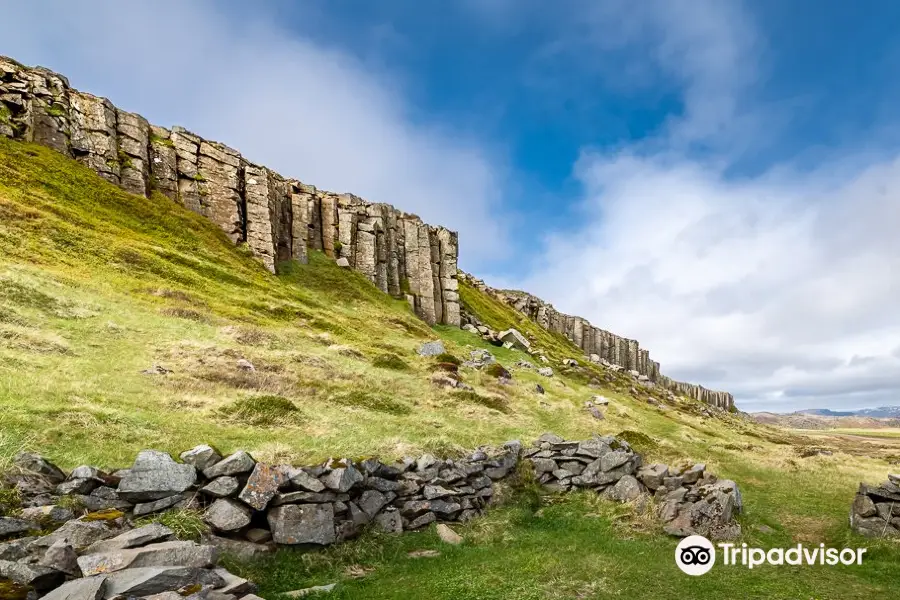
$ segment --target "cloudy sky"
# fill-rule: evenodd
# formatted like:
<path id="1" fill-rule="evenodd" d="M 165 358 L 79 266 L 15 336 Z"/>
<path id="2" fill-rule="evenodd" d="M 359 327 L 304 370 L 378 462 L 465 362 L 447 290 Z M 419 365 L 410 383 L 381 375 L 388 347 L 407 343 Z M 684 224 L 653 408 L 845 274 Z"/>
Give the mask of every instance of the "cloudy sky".
<path id="1" fill-rule="evenodd" d="M 461 232 L 461 266 L 499 287 L 523 288 L 618 334 L 640 340 L 670 376 L 733 392 L 742 410 L 787 410 L 812 407 L 845 408 L 900 404 L 900 55 L 900 5 L 891 2 L 827 0 L 641 0 L 456 0 L 403 0 L 121 2 L 36 0 L 16 5 L 15 18 L 0 20 L 0 53 L 61 71 L 80 89 L 103 95 L 161 125 L 179 124 L 240 149 L 249 159 L 321 187 L 385 201 Z"/>

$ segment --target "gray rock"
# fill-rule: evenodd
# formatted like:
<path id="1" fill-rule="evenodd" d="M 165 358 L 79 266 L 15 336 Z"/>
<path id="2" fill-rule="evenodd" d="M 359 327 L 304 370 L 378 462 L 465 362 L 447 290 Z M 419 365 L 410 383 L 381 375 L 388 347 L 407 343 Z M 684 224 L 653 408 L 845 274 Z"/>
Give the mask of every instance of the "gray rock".
<path id="1" fill-rule="evenodd" d="M 54 588 L 62 584 L 64 580 L 64 573 L 48 567 L 37 565 L 31 565 L 20 562 L 16 562 L 0 560 L 0 578 L 5 578 L 19 584 L 33 587 L 37 592 L 44 592 Z"/>
<path id="2" fill-rule="evenodd" d="M 55 505 L 40 506 L 25 508 L 20 513 L 20 517 L 25 520 L 30 521 L 60 523 L 64 523 L 75 518 L 74 512 L 70 509 Z"/>
<path id="3" fill-rule="evenodd" d="M 554 373 L 553 374 L 553 369 L 549 367 L 543 367 L 539 369 L 538 368 L 537 373 L 540 375 L 546 377 L 552 377 Z"/>
<path id="4" fill-rule="evenodd" d="M 619 467 L 623 465 L 629 461 L 632 455 L 626 452 L 617 449 L 616 451 L 605 454 L 600 458 L 600 467 L 602 471 L 607 472 Z"/>
<path id="5" fill-rule="evenodd" d="M 213 466 L 223 459 L 220 453 L 210 446 L 205 444 L 201 444 L 188 451 L 181 453 L 180 458 L 184 463 L 192 465 L 199 471 L 203 471 Z"/>
<path id="6" fill-rule="evenodd" d="M 292 485 L 303 490 L 311 492 L 322 492 L 325 488 L 324 484 L 316 478 L 312 476 L 302 469 L 298 469 L 290 473 L 289 478 Z"/>
<path id="7" fill-rule="evenodd" d="M 327 545 L 335 542 L 334 510 L 332 504 L 306 505 L 289 505 L 272 508 L 268 514 L 268 520 L 275 543 L 288 545 L 309 544 Z"/>
<path id="8" fill-rule="evenodd" d="M 498 334 L 498 339 L 505 343 L 509 343 L 512 348 L 527 352 L 530 348 L 530 343 L 517 329 L 508 329 Z"/>
<path id="9" fill-rule="evenodd" d="M 77 478 L 70 479 L 60 484 L 55 488 L 58 495 L 70 495 L 75 494 L 84 495 L 89 493 L 102 484 L 102 480 L 90 478 Z"/>
<path id="10" fill-rule="evenodd" d="M 24 534 L 30 531 L 36 531 L 40 529 L 39 525 L 32 521 L 23 519 L 8 517 L 0 517 L 0 539 L 8 537 L 17 536 Z"/>
<path id="11" fill-rule="evenodd" d="M 689 485 L 694 484 L 702 478 L 706 468 L 706 464 L 700 463 L 694 465 L 682 474 L 684 484 Z"/>
<path id="12" fill-rule="evenodd" d="M 174 507 L 190 498 L 190 494 L 178 494 L 150 502 L 144 503 L 139 503 L 134 506 L 133 512 L 134 516 L 138 517 L 167 510 Z"/>
<path id="13" fill-rule="evenodd" d="M 888 477 L 889 481 L 895 485 L 896 485 L 900 486 L 900 474 L 889 474 Z"/>
<path id="14" fill-rule="evenodd" d="M 427 500 L 432 500 L 445 497 L 458 495 L 459 492 L 436 485 L 424 485 L 423 494 Z"/>
<path id="15" fill-rule="evenodd" d="M 428 469 L 435 465 L 438 461 L 433 455 L 429 454 L 425 454 L 417 459 L 416 464 L 416 471 L 423 471 Z"/>
<path id="16" fill-rule="evenodd" d="M 663 479 L 663 486 L 668 489 L 673 490 L 680 488 L 684 482 L 683 477 L 679 476 L 668 476 Z"/>
<path id="17" fill-rule="evenodd" d="M 877 515 L 877 510 L 874 502 L 868 496 L 861 494 L 857 494 L 853 503 L 853 513 L 863 518 L 871 517 Z"/>
<path id="18" fill-rule="evenodd" d="M 99 541 L 113 537 L 121 531 L 117 529 L 112 529 L 103 522 L 95 521 L 74 520 L 68 522 L 52 533 L 36 540 L 32 543 L 29 549 L 46 549 L 59 540 L 66 540 L 74 547 L 76 551 L 80 551 Z"/>
<path id="19" fill-rule="evenodd" d="M 341 501 L 347 495 L 330 492 L 317 493 L 302 491 L 297 492 L 280 493 L 275 496 L 271 503 L 272 506 L 279 506 L 284 504 L 301 503 L 324 503 Z"/>
<path id="20" fill-rule="evenodd" d="M 66 583 L 43 596 L 42 600 L 102 600 L 104 597 L 107 576 L 103 575 L 97 576 L 75 579 Z"/>
<path id="21" fill-rule="evenodd" d="M 93 479 L 102 480 L 106 475 L 99 468 L 86 465 L 82 465 L 75 468 L 68 476 L 67 480 L 82 479 Z"/>
<path id="22" fill-rule="evenodd" d="M 402 518 L 399 511 L 392 507 L 391 507 L 375 516 L 374 521 L 380 530 L 387 533 L 399 533 L 403 531 Z"/>
<path id="23" fill-rule="evenodd" d="M 545 393 L 545 389 L 539 384 L 535 384 L 535 389 L 534 387 L 535 392 L 539 394 L 543 394 Z"/>
<path id="24" fill-rule="evenodd" d="M 236 478 L 228 476 L 223 476 L 215 479 L 199 490 L 203 493 L 217 498 L 221 498 L 233 496 L 239 490 L 239 483 Z"/>
<path id="25" fill-rule="evenodd" d="M 643 488 L 639 481 L 633 475 L 625 475 L 611 488 L 607 492 L 609 498 L 616 501 L 623 502 L 629 502 L 638 498 L 643 492 Z"/>
<path id="26" fill-rule="evenodd" d="M 605 420 L 605 416 L 599 408 L 591 406 L 587 410 L 591 415 L 594 418 L 598 420 Z"/>
<path id="27" fill-rule="evenodd" d="M 364 480 L 364 476 L 356 469 L 351 464 L 346 467 L 336 468 L 322 477 L 322 481 L 327 488 L 342 493 L 346 493 L 353 487 Z"/>
<path id="28" fill-rule="evenodd" d="M 398 490 L 400 485 L 398 482 L 376 477 L 370 477 L 366 482 L 366 486 L 371 489 L 384 493 Z"/>
<path id="29" fill-rule="evenodd" d="M 118 596 L 131 597 L 144 597 L 197 584 L 218 588 L 225 584 L 224 580 L 218 575 L 211 571 L 201 568 L 170 566 L 154 567 L 130 568 L 112 573 L 107 576 L 104 598 L 108 600 Z"/>
<path id="30" fill-rule="evenodd" d="M 545 473 L 549 473 L 558 469 L 556 462 L 547 458 L 535 458 L 531 460 L 535 473 L 539 475 Z"/>
<path id="31" fill-rule="evenodd" d="M 135 548 L 149 544 L 171 540 L 174 536 L 174 532 L 170 528 L 158 523 L 153 523 L 133 529 L 112 538 L 96 542 L 85 549 L 83 554 L 90 554 Z"/>
<path id="32" fill-rule="evenodd" d="M 286 480 L 280 470 L 258 462 L 254 468 L 244 488 L 239 495 L 239 499 L 256 510 L 264 510 Z"/>
<path id="33" fill-rule="evenodd" d="M 32 537 L 15 539 L 5 542 L 0 542 L 0 560 L 15 561 L 19 561 L 29 556 L 29 545 L 38 538 Z"/>
<path id="34" fill-rule="evenodd" d="M 419 355 L 428 357 L 435 356 L 445 353 L 445 348 L 441 340 L 424 343 L 417 351 Z"/>
<path id="35" fill-rule="evenodd" d="M 388 503 L 388 499 L 383 493 L 376 490 L 367 490 L 359 497 L 358 504 L 362 511 L 370 518 L 374 518 L 377 513 Z"/>
<path id="36" fill-rule="evenodd" d="M 256 560 L 274 553 L 276 549 L 275 545 L 270 543 L 256 543 L 249 541 L 225 538 L 213 535 L 208 535 L 203 542 L 216 546 L 222 552 L 236 557 L 242 560 L 251 561 Z"/>
<path id="37" fill-rule="evenodd" d="M 303 598 L 308 596 L 328 593 L 334 590 L 337 584 L 333 582 L 332 584 L 322 585 L 296 590 L 285 592 L 284 595 L 290 598 Z"/>
<path id="38" fill-rule="evenodd" d="M 669 475 L 668 467 L 663 464 L 656 463 L 643 467 L 639 469 L 637 477 L 647 488 L 653 491 L 663 486 L 664 479 Z"/>
<path id="39" fill-rule="evenodd" d="M 67 574 L 73 576 L 80 576 L 79 566 L 77 562 L 77 555 L 74 549 L 69 543 L 64 540 L 58 540 L 47 549 L 43 556 L 38 562 L 38 565 L 50 568 Z"/>
<path id="40" fill-rule="evenodd" d="M 15 457 L 13 462 L 16 467 L 25 471 L 41 475 L 53 484 L 57 484 L 61 483 L 67 478 L 63 471 L 40 455 L 36 454 L 22 452 Z"/>
<path id="41" fill-rule="evenodd" d="M 900 492 L 896 492 L 883 486 L 873 486 L 865 484 L 860 484 L 859 492 L 857 493 L 868 495 L 874 498 L 883 500 L 896 501 L 900 502 Z"/>
<path id="42" fill-rule="evenodd" d="M 218 558 L 218 550 L 215 546 L 201 545 L 188 541 L 168 541 L 137 548 L 95 553 L 78 557 L 77 562 L 84 576 L 113 572 L 131 568 L 174 566 L 205 568 L 214 565 Z"/>
<path id="43" fill-rule="evenodd" d="M 208 508 L 204 516 L 204 520 L 214 528 L 220 531 L 234 531 L 242 528 L 248 525 L 251 520 L 251 512 L 248 508 L 233 500 L 227 499 L 218 499 Z"/>
<path id="44" fill-rule="evenodd" d="M 257 588 L 256 584 L 233 574 L 223 568 L 217 568 L 212 571 L 217 575 L 222 578 L 225 583 L 223 587 L 219 588 L 217 592 L 225 594 L 232 594 L 239 597 L 256 592 Z"/>
<path id="45" fill-rule="evenodd" d="M 349 268 L 350 266 L 349 260 L 345 257 L 341 256 L 343 257 L 339 257 L 336 261 L 336 265 L 339 267 L 344 268 Z"/>
<path id="46" fill-rule="evenodd" d="M 272 535 L 269 530 L 260 528 L 252 528 L 247 531 L 245 535 L 248 541 L 255 543 L 264 543 L 269 541 L 272 539 Z"/>
<path id="47" fill-rule="evenodd" d="M 437 516 L 432 512 L 427 512 L 414 519 L 410 520 L 407 524 L 406 528 L 410 530 L 418 529 L 426 526 L 432 523 L 437 521 Z"/>
<path id="48" fill-rule="evenodd" d="M 254 459 L 245 451 L 238 451 L 208 468 L 203 470 L 204 477 L 208 479 L 214 479 L 221 476 L 234 476 L 252 471 L 256 463 Z"/>
<path id="49" fill-rule="evenodd" d="M 236 364 L 238 369 L 243 371 L 254 372 L 256 371 L 255 366 L 248 360 L 244 358 L 240 358 Z"/>
<path id="50" fill-rule="evenodd" d="M 132 467 L 119 483 L 118 492 L 120 497 L 130 502 L 145 502 L 159 500 L 186 491 L 196 482 L 197 476 L 196 469 L 190 465 L 176 463 L 168 454 L 153 450 L 144 450 L 139 453 Z"/>

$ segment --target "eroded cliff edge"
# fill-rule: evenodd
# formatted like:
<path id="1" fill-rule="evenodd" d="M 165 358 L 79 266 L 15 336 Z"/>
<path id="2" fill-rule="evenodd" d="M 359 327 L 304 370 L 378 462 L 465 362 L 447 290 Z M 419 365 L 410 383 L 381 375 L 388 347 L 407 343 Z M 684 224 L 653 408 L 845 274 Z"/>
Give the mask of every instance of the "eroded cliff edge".
<path id="1" fill-rule="evenodd" d="M 251 162 L 227 145 L 205 139 L 179 126 L 166 128 L 150 124 L 143 116 L 117 108 L 110 100 L 73 89 L 65 77 L 42 67 L 27 67 L 10 58 L 0 56 L 0 135 L 48 146 L 88 166 L 102 177 L 132 193 L 147 196 L 155 191 L 212 220 L 234 243 L 245 243 L 272 273 L 283 260 L 307 261 L 308 249 L 319 250 L 367 276 L 381 291 L 407 300 L 417 315 L 429 324 L 462 325 L 458 288 L 458 238 L 455 232 L 425 223 L 418 217 L 383 203 L 370 203 L 354 195 L 324 191 Z M 585 319 L 560 313 L 551 305 L 525 292 L 492 289 L 472 277 L 472 283 L 517 309 L 548 330 L 565 335 L 594 362 L 606 361 L 673 391 L 722 408 L 733 407 L 732 395 L 666 378 L 637 341 L 626 339 L 594 326 Z"/>

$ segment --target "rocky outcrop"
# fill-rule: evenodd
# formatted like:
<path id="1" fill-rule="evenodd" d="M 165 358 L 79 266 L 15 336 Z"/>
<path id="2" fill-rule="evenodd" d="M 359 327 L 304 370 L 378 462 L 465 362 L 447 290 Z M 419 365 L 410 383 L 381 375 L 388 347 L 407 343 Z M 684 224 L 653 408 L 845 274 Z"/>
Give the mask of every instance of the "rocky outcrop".
<path id="1" fill-rule="evenodd" d="M 550 304 L 526 292 L 494 289 L 488 286 L 483 281 L 460 271 L 458 279 L 505 303 L 551 332 L 561 334 L 582 350 L 591 362 L 629 371 L 642 381 L 648 381 L 674 392 L 723 409 L 731 409 L 734 405 L 733 396 L 726 392 L 710 390 L 699 385 L 675 381 L 661 374 L 659 363 L 650 359 L 649 351 L 641 348 L 638 341 L 624 338 L 594 326 L 586 319 L 561 313 Z M 462 327 L 475 331 L 488 330 L 468 315 L 461 317 Z"/>
<path id="2" fill-rule="evenodd" d="M 862 483 L 853 502 L 850 514 L 850 524 L 855 531 L 867 537 L 882 538 L 900 538 L 900 474 L 891 474 L 887 481 L 879 486 L 873 486 Z"/>
<path id="3" fill-rule="evenodd" d="M 67 78 L 42 68 L 28 68 L 11 59 L 0 56 L 0 135 L 46 145 L 85 164 L 104 178 L 130 192 L 147 196 L 155 191 L 212 220 L 234 243 L 245 243 L 270 271 L 275 272 L 279 262 L 290 260 L 306 261 L 310 248 L 336 259 L 346 259 L 348 266 L 360 272 L 386 293 L 407 300 L 417 315 L 430 324 L 460 325 L 457 273 L 458 242 L 456 233 L 424 223 L 420 218 L 385 204 L 371 203 L 350 194 L 334 194 L 283 176 L 268 168 L 248 161 L 236 150 L 217 142 L 209 141 L 181 127 L 164 128 L 150 124 L 139 115 L 119 109 L 108 100 L 70 88 Z"/>

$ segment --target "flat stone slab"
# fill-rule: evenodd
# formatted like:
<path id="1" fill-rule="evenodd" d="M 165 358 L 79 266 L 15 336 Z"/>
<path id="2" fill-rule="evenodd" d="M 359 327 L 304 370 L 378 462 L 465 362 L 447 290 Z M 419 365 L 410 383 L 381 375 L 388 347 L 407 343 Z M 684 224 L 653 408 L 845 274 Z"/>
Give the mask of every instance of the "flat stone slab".
<path id="1" fill-rule="evenodd" d="M 109 574 L 106 581 L 106 588 L 103 596 L 107 600 L 120 595 L 130 597 L 143 597 L 168 591 L 176 590 L 185 586 L 197 584 L 208 585 L 217 588 L 225 585 L 224 580 L 214 572 L 201 568 L 164 566 L 159 567 L 129 568 Z"/>
<path id="2" fill-rule="evenodd" d="M 133 549 L 115 550 L 85 555 L 78 558 L 77 562 L 84 576 L 114 572 L 129 568 L 168 566 L 175 565 L 186 567 L 208 567 L 215 564 L 218 558 L 218 550 L 213 546 L 206 546 L 187 541 L 168 541 Z"/>
<path id="3" fill-rule="evenodd" d="M 108 552 L 133 548 L 159 542 L 168 541 L 174 537 L 174 533 L 170 528 L 158 523 L 154 523 L 130 530 L 115 537 L 94 543 L 85 550 L 83 554 L 91 554 L 101 552 Z"/>
<path id="4" fill-rule="evenodd" d="M 98 575 L 91 577 L 86 577 L 72 580 L 53 590 L 43 597 L 42 600 L 103 600 L 106 587 L 106 575 Z"/>

